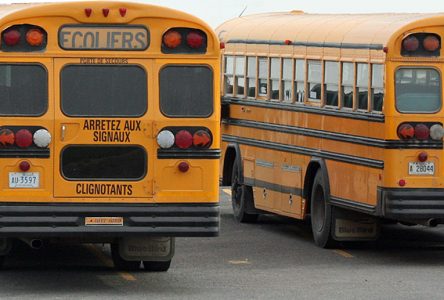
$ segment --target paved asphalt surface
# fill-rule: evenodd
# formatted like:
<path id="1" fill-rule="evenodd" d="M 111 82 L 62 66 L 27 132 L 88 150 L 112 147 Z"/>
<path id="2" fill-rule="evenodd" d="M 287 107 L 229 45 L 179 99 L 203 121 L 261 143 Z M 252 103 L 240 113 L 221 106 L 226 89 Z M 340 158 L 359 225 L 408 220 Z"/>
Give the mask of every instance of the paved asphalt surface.
<path id="1" fill-rule="evenodd" d="M 431 229 L 420 226 L 410 227 L 396 225 L 384 226 L 381 240 L 374 243 L 357 245 L 350 248 L 327 250 L 317 248 L 312 241 L 310 229 L 307 223 L 274 216 L 263 216 L 257 224 L 238 224 L 234 222 L 227 193 L 221 190 L 222 208 L 221 221 L 221 235 L 217 238 L 183 238 L 177 240 L 175 257 L 168 273 L 120 272 L 113 269 L 108 248 L 100 245 L 53 245 L 37 251 L 21 245 L 7 258 L 4 270 L 0 271 L 0 298 L 10 298 L 81 299 L 85 298 L 104 299 L 137 298 L 144 299 L 444 299 L 444 227 Z"/>

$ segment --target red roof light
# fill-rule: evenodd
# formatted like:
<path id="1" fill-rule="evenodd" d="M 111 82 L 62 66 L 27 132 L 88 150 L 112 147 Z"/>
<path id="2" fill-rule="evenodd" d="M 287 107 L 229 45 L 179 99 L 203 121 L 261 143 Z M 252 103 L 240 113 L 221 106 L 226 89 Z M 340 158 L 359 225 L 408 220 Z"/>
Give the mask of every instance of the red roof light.
<path id="1" fill-rule="evenodd" d="M 414 36 L 411 36 L 404 39 L 403 43 L 403 47 L 406 51 L 411 52 L 416 51 L 419 47 L 419 43 L 418 39 Z"/>
<path id="2" fill-rule="evenodd" d="M 197 31 L 192 31 L 188 33 L 187 38 L 187 45 L 194 49 L 197 49 L 202 47 L 204 43 L 204 38 L 203 34 Z"/>
<path id="3" fill-rule="evenodd" d="M 171 49 L 177 48 L 182 42 L 182 38 L 181 34 L 177 31 L 173 30 L 170 30 L 166 32 L 163 37 L 163 42 L 165 46 Z"/>
<path id="4" fill-rule="evenodd" d="M 13 30 L 15 29 L 7 31 L 3 35 L 3 39 L 6 45 L 9 46 L 13 46 L 19 43 L 21 36 L 20 32 L 17 30 Z"/>
<path id="5" fill-rule="evenodd" d="M 423 46 L 425 50 L 432 52 L 436 51 L 439 48 L 440 44 L 440 43 L 437 37 L 430 35 L 423 40 Z"/>

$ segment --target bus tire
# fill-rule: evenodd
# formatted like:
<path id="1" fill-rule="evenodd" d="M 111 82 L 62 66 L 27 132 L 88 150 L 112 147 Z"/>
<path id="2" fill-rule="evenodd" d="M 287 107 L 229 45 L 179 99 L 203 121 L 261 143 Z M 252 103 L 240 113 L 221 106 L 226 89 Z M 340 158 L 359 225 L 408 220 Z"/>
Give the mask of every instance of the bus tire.
<path id="1" fill-rule="evenodd" d="M 232 171 L 231 189 L 232 193 L 232 202 L 233 212 L 235 220 L 241 223 L 251 223 L 256 221 L 258 217 L 258 214 L 247 213 L 249 205 L 254 205 L 254 199 L 253 194 L 252 187 L 241 184 L 239 179 L 240 175 L 239 164 L 235 161 Z"/>
<path id="2" fill-rule="evenodd" d="M 130 261 L 126 260 L 120 255 L 119 250 L 119 244 L 117 243 L 112 243 L 111 246 L 111 253 L 113 262 L 115 267 L 120 270 L 128 271 L 132 271 L 139 270 L 141 261 Z"/>
<path id="3" fill-rule="evenodd" d="M 311 211 L 311 223 L 314 241 L 316 245 L 322 248 L 330 248 L 334 246 L 335 242 L 333 238 L 331 233 L 332 219 L 332 207 L 327 202 L 326 188 L 324 184 L 324 180 L 321 169 L 319 169 L 316 174 L 313 182 L 310 205 Z"/>
<path id="4" fill-rule="evenodd" d="M 149 272 L 166 272 L 169 270 L 171 263 L 171 259 L 167 261 L 143 261 L 144 269 Z"/>

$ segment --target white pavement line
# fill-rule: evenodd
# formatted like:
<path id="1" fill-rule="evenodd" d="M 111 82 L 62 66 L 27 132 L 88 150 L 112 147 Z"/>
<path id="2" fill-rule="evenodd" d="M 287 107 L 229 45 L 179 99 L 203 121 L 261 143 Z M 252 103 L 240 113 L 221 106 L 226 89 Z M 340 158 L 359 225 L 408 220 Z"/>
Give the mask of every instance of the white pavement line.
<path id="1" fill-rule="evenodd" d="M 351 254 L 343 250 L 338 249 L 334 249 L 336 250 L 333 250 L 333 252 L 343 257 L 348 258 L 353 258 L 355 257 Z"/>
<path id="2" fill-rule="evenodd" d="M 222 189 L 223 192 L 231 196 L 232 195 L 231 190 L 232 189 Z"/>

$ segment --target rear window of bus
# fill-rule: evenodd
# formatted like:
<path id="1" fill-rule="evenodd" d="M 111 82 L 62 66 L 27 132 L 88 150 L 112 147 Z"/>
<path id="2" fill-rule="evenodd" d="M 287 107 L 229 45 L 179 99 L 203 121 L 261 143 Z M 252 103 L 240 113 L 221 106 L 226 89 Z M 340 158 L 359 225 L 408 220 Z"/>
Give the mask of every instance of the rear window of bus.
<path id="1" fill-rule="evenodd" d="M 410 113 L 431 113 L 439 111 L 441 107 L 441 77 L 439 72 L 432 68 L 401 68 L 396 71 L 396 106 L 399 112 Z"/>
<path id="2" fill-rule="evenodd" d="M 46 112 L 48 103 L 48 77 L 46 69 L 41 65 L 9 64 L 0 64 L 0 115 L 7 116 L 38 116 L 42 115 Z"/>
<path id="3" fill-rule="evenodd" d="M 160 71 L 160 107 L 163 114 L 169 117 L 209 117 L 213 112 L 213 72 L 209 67 L 201 66 L 167 66 Z"/>
<path id="4" fill-rule="evenodd" d="M 66 115 L 71 116 L 104 117 L 139 117 L 145 114 L 147 107 L 147 75 L 145 70 L 141 67 L 136 65 L 114 66 L 69 65 L 64 67 L 61 73 L 61 98 L 62 110 Z"/>

